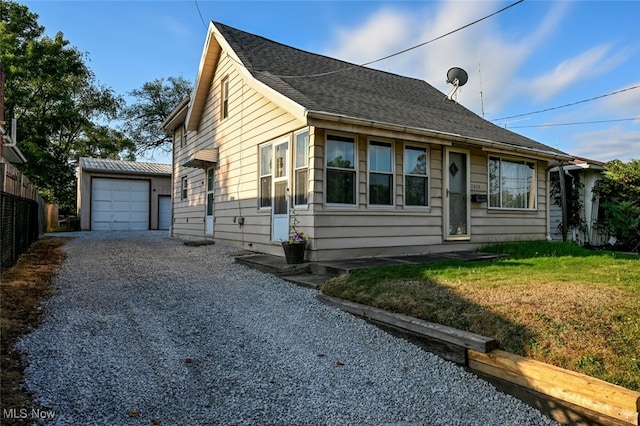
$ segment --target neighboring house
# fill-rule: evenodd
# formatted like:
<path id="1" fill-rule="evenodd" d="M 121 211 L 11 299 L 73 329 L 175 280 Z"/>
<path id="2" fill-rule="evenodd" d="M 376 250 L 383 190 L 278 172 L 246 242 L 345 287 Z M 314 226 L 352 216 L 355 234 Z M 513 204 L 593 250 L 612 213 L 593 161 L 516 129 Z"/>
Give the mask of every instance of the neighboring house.
<path id="1" fill-rule="evenodd" d="M 280 242 L 288 237 L 291 215 L 294 208 L 299 226 L 309 238 L 306 260 L 323 260 L 369 256 L 411 254 L 472 249 L 489 242 L 547 238 L 548 168 L 549 161 L 569 161 L 572 156 L 487 122 L 423 81 L 363 67 L 289 47 L 218 23 L 210 23 L 192 96 L 184 100 L 163 123 L 163 127 L 174 132 L 173 163 L 173 236 L 182 239 L 212 238 L 226 245 L 283 256 Z"/>
<path id="2" fill-rule="evenodd" d="M 78 182 L 77 203 L 80 220 L 81 230 L 146 230 L 169 229 L 171 222 L 171 165 L 91 158 L 81 158 L 78 167 Z"/>
<path id="3" fill-rule="evenodd" d="M 579 192 L 579 200 L 582 207 L 580 211 L 580 217 L 584 222 L 582 227 L 568 227 L 568 240 L 584 245 L 600 246 L 606 244 L 609 237 L 602 232 L 597 225 L 599 217 L 599 203 L 593 192 L 594 185 L 601 176 L 604 170 L 605 162 L 576 157 L 573 161 L 563 165 L 563 171 L 566 177 L 566 189 L 568 193 L 574 186 Z M 562 211 L 559 190 L 556 196 L 552 187 L 552 199 L 550 205 L 550 227 L 549 232 L 551 240 L 562 240 Z M 550 169 L 552 182 L 558 182 L 559 167 L 555 166 Z"/>

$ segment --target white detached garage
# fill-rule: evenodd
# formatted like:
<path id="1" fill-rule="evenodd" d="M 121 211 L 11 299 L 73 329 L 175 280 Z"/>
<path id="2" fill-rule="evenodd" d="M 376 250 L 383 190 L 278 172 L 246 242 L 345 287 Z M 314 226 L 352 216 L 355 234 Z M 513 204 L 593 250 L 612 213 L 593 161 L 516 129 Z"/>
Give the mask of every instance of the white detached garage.
<path id="1" fill-rule="evenodd" d="M 82 230 L 106 231 L 111 230 L 130 230 L 169 229 L 171 222 L 171 209 L 165 206 L 170 206 L 171 180 L 171 165 L 165 164 L 145 163 L 104 159 L 80 158 L 78 170 L 78 208 Z"/>

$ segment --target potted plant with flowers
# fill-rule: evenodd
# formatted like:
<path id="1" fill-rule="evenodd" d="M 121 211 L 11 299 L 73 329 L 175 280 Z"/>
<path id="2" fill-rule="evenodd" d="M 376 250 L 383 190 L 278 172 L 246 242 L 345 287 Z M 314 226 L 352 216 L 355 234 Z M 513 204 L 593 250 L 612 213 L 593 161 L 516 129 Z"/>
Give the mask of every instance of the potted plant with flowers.
<path id="1" fill-rule="evenodd" d="M 289 234 L 289 239 L 282 242 L 287 264 L 298 264 L 304 262 L 304 256 L 306 248 L 307 237 L 302 230 L 298 228 L 299 223 L 295 209 L 292 209 L 290 217 Z"/>

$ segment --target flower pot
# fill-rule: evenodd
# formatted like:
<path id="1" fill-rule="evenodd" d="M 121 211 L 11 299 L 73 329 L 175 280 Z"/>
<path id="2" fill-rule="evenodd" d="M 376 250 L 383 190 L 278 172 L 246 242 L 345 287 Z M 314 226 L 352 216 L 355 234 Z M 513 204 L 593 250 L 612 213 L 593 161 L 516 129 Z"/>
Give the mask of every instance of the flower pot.
<path id="1" fill-rule="evenodd" d="M 306 246 L 306 241 L 291 243 L 285 240 L 282 244 L 285 254 L 287 264 L 298 264 L 304 262 L 304 258 Z"/>

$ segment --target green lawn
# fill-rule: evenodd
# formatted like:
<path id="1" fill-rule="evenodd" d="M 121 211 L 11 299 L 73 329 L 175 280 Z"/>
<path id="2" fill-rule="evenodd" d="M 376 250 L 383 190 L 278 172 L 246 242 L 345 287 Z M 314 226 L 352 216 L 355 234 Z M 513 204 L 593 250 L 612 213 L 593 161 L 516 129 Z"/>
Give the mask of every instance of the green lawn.
<path id="1" fill-rule="evenodd" d="M 542 242 L 498 244 L 485 247 L 483 251 L 509 254 L 509 259 L 492 262 L 471 262 L 449 261 L 426 264 L 383 267 L 360 270 L 326 283 L 321 288 L 325 294 L 350 300 L 496 338 L 505 350 L 599 378 L 640 392 L 640 256 L 588 250 L 570 243 Z"/>

